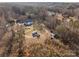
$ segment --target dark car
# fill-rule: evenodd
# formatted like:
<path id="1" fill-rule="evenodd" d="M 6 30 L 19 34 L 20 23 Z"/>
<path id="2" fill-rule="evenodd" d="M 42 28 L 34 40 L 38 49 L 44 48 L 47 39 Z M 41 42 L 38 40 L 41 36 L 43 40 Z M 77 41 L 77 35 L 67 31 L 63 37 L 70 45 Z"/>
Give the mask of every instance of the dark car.
<path id="1" fill-rule="evenodd" d="M 36 32 L 32 32 L 32 36 L 35 37 L 40 37 L 40 34 Z"/>

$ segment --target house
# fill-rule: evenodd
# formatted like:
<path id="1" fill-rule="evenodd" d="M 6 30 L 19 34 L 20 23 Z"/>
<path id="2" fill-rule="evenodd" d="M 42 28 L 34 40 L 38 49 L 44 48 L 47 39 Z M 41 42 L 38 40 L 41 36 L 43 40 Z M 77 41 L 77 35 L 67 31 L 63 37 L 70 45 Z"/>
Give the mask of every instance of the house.
<path id="1" fill-rule="evenodd" d="M 24 24 L 26 26 L 31 26 L 33 23 L 32 19 L 28 19 L 20 20 L 20 19 L 15 22 L 17 23 Z"/>
<path id="2" fill-rule="evenodd" d="M 28 20 L 24 20 L 24 25 L 27 26 L 31 26 L 33 23 L 32 19 L 26 19 Z"/>

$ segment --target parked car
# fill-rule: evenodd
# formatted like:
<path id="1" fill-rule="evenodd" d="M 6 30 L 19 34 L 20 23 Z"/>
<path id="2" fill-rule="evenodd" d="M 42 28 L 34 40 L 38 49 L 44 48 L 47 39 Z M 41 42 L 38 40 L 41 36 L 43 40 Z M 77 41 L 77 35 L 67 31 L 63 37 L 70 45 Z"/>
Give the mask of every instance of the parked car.
<path id="1" fill-rule="evenodd" d="M 58 36 L 58 33 L 51 31 L 50 35 L 51 37 L 51 39 L 57 38 L 56 39 L 60 38 L 59 34 Z"/>
<path id="2" fill-rule="evenodd" d="M 53 33 L 51 33 L 51 39 L 54 39 L 55 34 Z"/>
<path id="3" fill-rule="evenodd" d="M 36 32 L 32 32 L 32 36 L 35 37 L 40 37 L 40 34 L 39 33 L 35 31 Z"/>

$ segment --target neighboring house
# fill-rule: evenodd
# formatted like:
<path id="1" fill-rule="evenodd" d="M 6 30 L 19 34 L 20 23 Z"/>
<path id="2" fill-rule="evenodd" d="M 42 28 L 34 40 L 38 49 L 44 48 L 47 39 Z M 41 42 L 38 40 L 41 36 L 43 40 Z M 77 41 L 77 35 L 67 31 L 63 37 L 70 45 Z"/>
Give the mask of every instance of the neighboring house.
<path id="1" fill-rule="evenodd" d="M 70 21 L 74 21 L 72 22 L 79 20 L 75 17 L 70 17 L 65 19 L 64 18 L 64 22 L 68 24 Z"/>
<path id="2" fill-rule="evenodd" d="M 55 13 L 50 11 L 46 12 L 48 13 L 48 17 L 49 16 L 55 15 Z"/>
<path id="3" fill-rule="evenodd" d="M 63 17 L 64 18 L 62 14 L 60 13 L 56 13 L 56 18 L 61 21 L 63 21 Z"/>
<path id="4" fill-rule="evenodd" d="M 70 21 L 77 21 L 77 18 L 75 17 L 70 17 L 68 18 L 72 20 Z"/>
<path id="5" fill-rule="evenodd" d="M 64 21 L 66 22 L 70 22 L 71 20 L 72 19 L 68 18 Z"/>

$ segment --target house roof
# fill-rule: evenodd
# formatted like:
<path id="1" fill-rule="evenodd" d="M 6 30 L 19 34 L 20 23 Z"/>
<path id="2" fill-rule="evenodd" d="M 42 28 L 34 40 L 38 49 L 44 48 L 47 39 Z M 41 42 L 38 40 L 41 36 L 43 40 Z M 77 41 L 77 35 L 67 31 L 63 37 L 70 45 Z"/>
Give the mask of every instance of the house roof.
<path id="1" fill-rule="evenodd" d="M 24 22 L 32 22 L 32 19 L 25 19 Z"/>
<path id="2" fill-rule="evenodd" d="M 32 19 L 26 19 L 22 20 L 18 19 L 16 22 L 21 23 L 28 22 L 32 22 Z"/>

